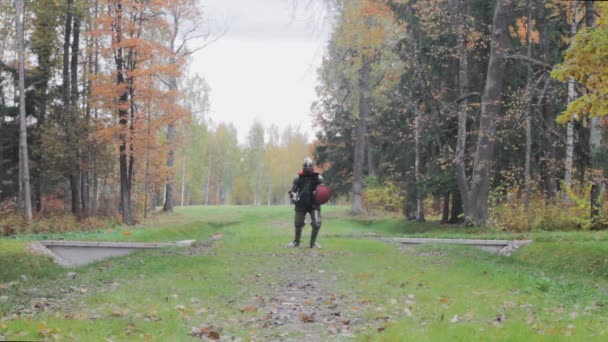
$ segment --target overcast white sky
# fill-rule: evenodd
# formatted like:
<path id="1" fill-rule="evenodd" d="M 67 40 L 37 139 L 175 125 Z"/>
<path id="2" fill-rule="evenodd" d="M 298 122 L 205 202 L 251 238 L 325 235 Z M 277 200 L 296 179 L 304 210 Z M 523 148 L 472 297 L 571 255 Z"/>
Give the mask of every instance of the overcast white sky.
<path id="1" fill-rule="evenodd" d="M 323 6 L 300 6 L 295 12 L 292 5 L 294 0 L 201 0 L 206 16 L 211 22 L 215 32 L 221 31 L 223 26 L 227 26 L 227 33 L 217 41 L 196 54 L 192 62 L 191 71 L 205 77 L 211 88 L 211 119 L 215 122 L 232 122 L 238 130 L 240 143 L 245 143 L 249 129 L 254 121 L 258 119 L 266 128 L 274 122 L 281 130 L 289 124 L 299 126 L 301 130 L 308 133 L 310 139 L 314 138 L 310 105 L 316 100 L 317 73 L 328 37 L 329 26 Z M 299 0 L 301 4 L 311 0 Z"/>

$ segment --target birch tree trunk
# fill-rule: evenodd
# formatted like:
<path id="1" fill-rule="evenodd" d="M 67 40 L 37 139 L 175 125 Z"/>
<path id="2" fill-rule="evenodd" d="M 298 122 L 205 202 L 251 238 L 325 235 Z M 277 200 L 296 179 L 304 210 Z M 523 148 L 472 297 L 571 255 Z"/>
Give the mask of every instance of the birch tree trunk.
<path id="1" fill-rule="evenodd" d="M 574 141 L 573 120 L 572 118 L 567 122 L 566 152 L 565 167 L 564 182 L 566 187 L 571 188 L 572 184 L 572 173 L 573 157 Z M 571 35 L 571 39 L 573 39 L 577 32 L 578 8 L 579 3 L 578 0 L 572 1 L 573 17 L 570 30 Z M 567 104 L 569 104 L 575 100 L 577 96 L 575 88 L 574 78 L 569 77 L 567 85 L 568 91 Z M 564 190 L 564 203 L 567 204 L 570 202 L 570 198 L 567 192 Z"/>
<path id="2" fill-rule="evenodd" d="M 182 169 L 182 173 L 181 178 L 182 176 L 181 191 L 180 206 L 182 207 L 184 206 L 185 190 L 185 185 L 186 165 L 186 159 L 184 154 Z"/>
<path id="3" fill-rule="evenodd" d="M 25 60 L 24 51 L 24 30 L 25 10 L 23 0 L 15 0 L 16 24 L 16 34 L 18 45 L 18 68 L 19 82 L 18 86 L 19 90 L 19 118 L 20 122 L 19 137 L 19 176 L 18 185 L 19 193 L 18 197 L 20 200 L 19 207 L 22 211 L 28 221 L 32 221 L 32 213 L 31 194 L 29 168 L 29 160 L 27 142 L 27 124 L 25 106 L 25 84 L 24 79 L 25 75 L 24 64 Z"/>
<path id="4" fill-rule="evenodd" d="M 369 101 L 368 97 L 369 79 L 371 64 L 369 57 L 363 55 L 359 72 L 359 113 L 354 155 L 353 176 L 353 188 L 352 207 L 351 209 L 353 214 L 361 214 L 363 211 L 363 203 L 362 199 L 363 189 L 363 174 L 365 151 L 365 143 L 367 132 L 367 119 L 369 112 Z"/>

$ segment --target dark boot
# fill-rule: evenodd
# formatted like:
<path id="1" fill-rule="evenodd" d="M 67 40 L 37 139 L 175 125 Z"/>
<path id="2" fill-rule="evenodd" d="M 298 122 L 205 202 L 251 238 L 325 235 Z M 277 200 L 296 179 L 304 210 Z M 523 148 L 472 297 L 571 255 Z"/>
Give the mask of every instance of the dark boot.
<path id="1" fill-rule="evenodd" d="M 299 247 L 300 245 L 302 229 L 301 227 L 299 228 L 295 228 L 295 236 L 294 241 L 288 244 L 288 247 Z"/>

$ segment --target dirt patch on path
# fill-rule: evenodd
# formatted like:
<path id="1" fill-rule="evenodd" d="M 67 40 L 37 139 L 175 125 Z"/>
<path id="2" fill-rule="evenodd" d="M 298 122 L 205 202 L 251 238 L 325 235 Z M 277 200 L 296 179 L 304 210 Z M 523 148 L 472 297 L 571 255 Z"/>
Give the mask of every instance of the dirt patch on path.
<path id="1" fill-rule="evenodd" d="M 243 322 L 244 327 L 262 333 L 251 338 L 267 341 L 321 341 L 329 339 L 347 339 L 352 336 L 351 325 L 361 319 L 347 317 L 344 309 L 348 306 L 347 299 L 336 295 L 333 290 L 333 283 L 338 279 L 336 274 L 330 274 L 321 268 L 325 255 L 317 250 L 301 249 L 293 249 L 295 255 L 291 255 L 276 269 L 265 270 L 265 274 L 255 275 L 261 279 L 274 279 L 269 283 L 265 292 L 254 295 L 240 311 L 257 311 L 257 316 Z"/>

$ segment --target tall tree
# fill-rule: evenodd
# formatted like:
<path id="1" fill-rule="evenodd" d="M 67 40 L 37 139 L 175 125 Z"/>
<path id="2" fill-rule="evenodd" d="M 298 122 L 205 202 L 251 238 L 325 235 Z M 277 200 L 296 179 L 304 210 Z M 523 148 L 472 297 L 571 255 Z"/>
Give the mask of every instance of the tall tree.
<path id="1" fill-rule="evenodd" d="M 169 41 L 169 50 L 171 54 L 169 58 L 169 63 L 173 65 L 181 64 L 183 59 L 204 47 L 200 46 L 192 49 L 188 45 L 190 41 L 207 36 L 199 31 L 200 29 L 201 12 L 197 1 L 193 0 L 172 0 L 168 2 L 167 10 L 170 22 L 169 27 L 170 32 Z M 173 186 L 175 175 L 174 175 L 175 151 L 176 128 L 174 122 L 169 122 L 167 129 L 168 150 L 167 163 L 169 174 L 166 185 L 165 200 L 163 211 L 172 213 L 174 204 L 174 191 Z M 170 91 L 177 92 L 178 88 L 178 79 L 177 75 L 171 75 L 167 81 L 167 85 Z"/>
<path id="2" fill-rule="evenodd" d="M 549 77 L 549 71 L 545 67 L 543 74 L 545 84 L 545 90 L 541 95 L 541 106 L 546 145 L 543 149 L 543 158 L 540 169 L 544 170 L 545 190 L 547 198 L 549 202 L 555 202 L 557 195 L 557 143 L 556 141 L 559 137 L 555 130 L 555 120 L 554 101 L 552 95 Z M 537 14 L 537 20 L 539 31 L 539 47 L 540 53 L 539 60 L 546 65 L 550 65 L 550 43 L 549 24 L 547 20 L 547 7 L 544 0 L 537 0 L 536 6 Z"/>
<path id="3" fill-rule="evenodd" d="M 466 126 L 466 117 L 459 115 L 459 141 L 458 148 L 460 152 L 456 164 L 458 185 L 463 199 L 465 220 L 470 224 L 483 226 L 488 220 L 488 199 L 490 187 L 490 173 L 494 159 L 494 150 L 496 135 L 496 124 L 502 105 L 502 95 L 508 37 L 508 25 L 511 14 L 511 0 L 497 0 L 492 29 L 491 44 L 484 89 L 481 101 L 481 109 L 479 127 L 470 185 L 466 176 L 464 155 L 463 155 L 466 133 L 462 132 Z"/>
<path id="4" fill-rule="evenodd" d="M 32 219 L 32 211 L 30 182 L 29 163 L 27 139 L 27 125 L 25 95 L 25 58 L 24 35 L 25 7 L 23 0 L 15 0 L 16 26 L 16 33 L 18 49 L 19 107 L 19 175 L 19 187 L 18 206 L 28 221 Z"/>
<path id="5" fill-rule="evenodd" d="M 568 188 L 572 188 L 572 171 L 574 147 L 574 123 L 572 117 L 567 123 L 566 151 L 565 162 L 564 183 Z M 571 40 L 573 41 L 578 29 L 578 13 L 579 1 L 575 0 L 572 3 L 572 17 L 570 27 Z M 568 90 L 567 103 L 569 104 L 575 101 L 577 97 L 574 80 L 571 76 L 568 80 Z M 570 198 L 567 192 L 564 192 L 564 203 L 570 203 Z"/>

